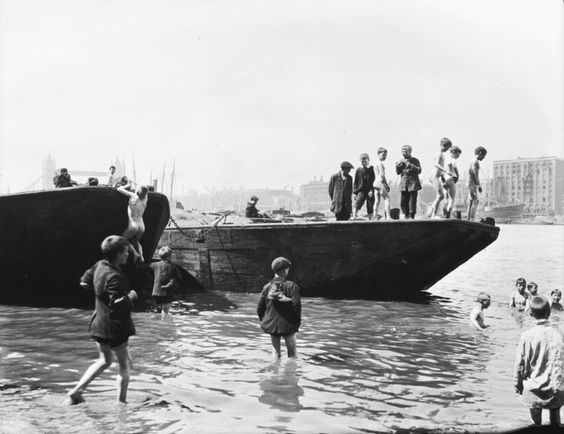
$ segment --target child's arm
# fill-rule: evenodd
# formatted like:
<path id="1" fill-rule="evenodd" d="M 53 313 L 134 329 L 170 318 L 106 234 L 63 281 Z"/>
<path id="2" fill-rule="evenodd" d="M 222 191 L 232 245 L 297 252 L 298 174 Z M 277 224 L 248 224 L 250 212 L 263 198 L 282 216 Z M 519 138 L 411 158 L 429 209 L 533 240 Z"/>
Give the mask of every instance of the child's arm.
<path id="1" fill-rule="evenodd" d="M 97 264 L 96 264 L 85 272 L 80 279 L 80 286 L 85 289 L 93 289 L 93 275 Z"/>
<path id="2" fill-rule="evenodd" d="M 262 321 L 266 311 L 266 292 L 267 291 L 263 290 L 260 296 L 259 301 L 257 307 L 257 314 L 260 320 Z"/>
<path id="3" fill-rule="evenodd" d="M 480 320 L 480 315 L 481 309 L 478 307 L 474 307 L 471 312 L 470 315 L 470 321 L 473 327 L 478 330 L 481 331 L 485 328 Z"/>
<path id="4" fill-rule="evenodd" d="M 518 345 L 515 362 L 514 368 L 513 381 L 514 388 L 517 394 L 522 394 L 523 388 L 523 380 L 526 374 L 525 361 L 525 343 L 522 337 Z"/>
<path id="5" fill-rule="evenodd" d="M 513 292 L 510 297 L 509 304 L 510 309 L 512 307 L 516 307 L 515 298 L 515 293 Z"/>

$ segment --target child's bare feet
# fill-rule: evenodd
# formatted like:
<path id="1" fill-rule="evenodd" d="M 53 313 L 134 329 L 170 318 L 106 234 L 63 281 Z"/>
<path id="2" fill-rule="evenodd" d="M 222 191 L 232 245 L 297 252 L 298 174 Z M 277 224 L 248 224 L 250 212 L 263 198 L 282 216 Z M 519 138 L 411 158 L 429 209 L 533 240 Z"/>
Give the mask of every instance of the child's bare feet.
<path id="1" fill-rule="evenodd" d="M 78 392 L 72 393 L 69 392 L 64 402 L 64 405 L 76 405 L 85 402 L 84 398 L 82 397 L 82 393 Z"/>

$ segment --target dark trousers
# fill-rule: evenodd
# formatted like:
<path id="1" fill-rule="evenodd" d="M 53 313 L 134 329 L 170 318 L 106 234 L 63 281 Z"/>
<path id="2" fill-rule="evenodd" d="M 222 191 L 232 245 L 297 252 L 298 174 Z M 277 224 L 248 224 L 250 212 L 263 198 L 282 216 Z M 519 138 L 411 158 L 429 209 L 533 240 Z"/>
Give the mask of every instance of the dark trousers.
<path id="1" fill-rule="evenodd" d="M 401 199 L 400 204 L 402 212 L 405 218 L 409 218 L 413 219 L 416 213 L 417 207 L 417 201 L 418 191 L 401 191 Z"/>
<path id="2" fill-rule="evenodd" d="M 340 212 L 336 212 L 335 215 L 337 221 L 346 221 L 350 219 L 350 215 L 351 215 L 349 211 L 338 211 Z"/>

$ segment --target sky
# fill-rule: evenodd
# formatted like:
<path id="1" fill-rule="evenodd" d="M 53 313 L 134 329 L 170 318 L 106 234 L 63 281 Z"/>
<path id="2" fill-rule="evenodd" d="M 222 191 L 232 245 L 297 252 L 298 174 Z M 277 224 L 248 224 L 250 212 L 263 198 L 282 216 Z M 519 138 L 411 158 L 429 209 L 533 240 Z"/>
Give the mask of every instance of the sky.
<path id="1" fill-rule="evenodd" d="M 295 187 L 322 175 L 326 180 L 345 159 L 357 166 L 359 153 L 368 152 L 374 161 L 378 146 L 388 147 L 387 169 L 390 176 L 403 144 L 413 145 L 413 155 L 421 160 L 424 180 L 431 175 L 432 158 L 442 137 L 448 137 L 463 150 L 459 166 L 467 167 L 478 144 L 487 147 L 486 169 L 494 160 L 545 155 L 563 156 L 563 34 L 564 8 L 562 0 L 291 0 L 283 1 L 261 0 L 0 0 L 0 191 L 19 192 L 41 175 L 42 160 L 51 153 L 60 168 L 104 171 L 117 158 L 124 159 L 130 175 L 134 154 L 138 182 L 149 182 L 151 175 L 160 179 L 163 165 L 176 167 L 175 185 L 180 189 L 204 191 L 216 188 Z"/>

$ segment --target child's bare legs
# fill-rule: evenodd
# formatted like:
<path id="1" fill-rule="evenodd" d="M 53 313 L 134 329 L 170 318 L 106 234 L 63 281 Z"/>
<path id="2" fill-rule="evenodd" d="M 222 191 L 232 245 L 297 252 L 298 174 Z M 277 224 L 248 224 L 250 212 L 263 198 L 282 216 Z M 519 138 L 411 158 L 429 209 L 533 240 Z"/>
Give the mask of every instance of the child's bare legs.
<path id="1" fill-rule="evenodd" d="M 530 408 L 530 415 L 532 420 L 535 425 L 541 425 L 542 421 L 542 409 L 538 408 Z"/>
<path id="2" fill-rule="evenodd" d="M 296 333 L 292 333 L 291 335 L 284 336 L 284 339 L 286 344 L 288 355 L 288 357 L 296 357 L 296 351 L 297 347 L 296 338 Z"/>
<path id="3" fill-rule="evenodd" d="M 550 424 L 554 426 L 560 426 L 561 422 L 560 413 L 560 406 L 559 408 L 551 409 L 549 410 L 550 414 Z"/>
<path id="4" fill-rule="evenodd" d="M 433 178 L 433 185 L 435 189 L 436 195 L 436 197 L 433 202 L 430 209 L 430 213 L 427 216 L 432 217 L 436 216 L 439 208 L 440 203 L 444 198 L 442 183 L 440 179 L 441 178 Z"/>
<path id="5" fill-rule="evenodd" d="M 445 185 L 446 199 L 446 215 L 449 219 L 454 205 L 456 191 L 456 187 L 453 181 L 449 180 Z"/>
<path id="6" fill-rule="evenodd" d="M 86 371 L 75 387 L 67 394 L 73 404 L 81 402 L 81 395 L 85 388 L 98 376 L 106 369 L 110 367 L 112 363 L 112 352 L 110 346 L 104 344 L 96 343 L 99 351 L 99 359 L 91 365 Z"/>
<path id="7" fill-rule="evenodd" d="M 119 364 L 119 372 L 117 376 L 117 381 L 118 401 L 125 403 L 126 401 L 127 391 L 130 378 L 130 356 L 128 348 L 128 343 L 127 342 L 117 347 L 113 348 L 113 352 L 114 351 Z"/>
<path id="8" fill-rule="evenodd" d="M 275 351 L 277 357 L 280 358 L 281 356 L 281 349 L 280 344 L 281 346 L 281 341 L 280 336 L 271 335 L 271 339 L 272 345 Z"/>

